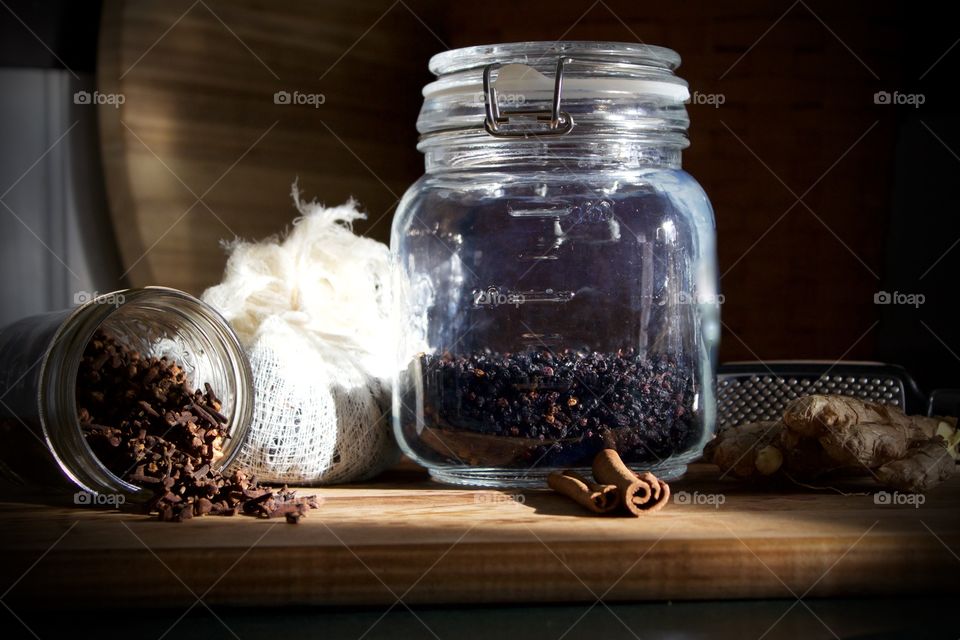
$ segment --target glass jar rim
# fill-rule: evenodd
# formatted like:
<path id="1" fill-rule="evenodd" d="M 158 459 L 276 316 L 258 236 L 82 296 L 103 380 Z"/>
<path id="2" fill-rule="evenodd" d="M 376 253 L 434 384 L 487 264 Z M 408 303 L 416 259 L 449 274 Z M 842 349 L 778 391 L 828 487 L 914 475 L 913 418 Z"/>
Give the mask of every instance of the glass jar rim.
<path id="1" fill-rule="evenodd" d="M 115 475 L 98 459 L 80 432 L 75 395 L 77 371 L 83 350 L 98 328 L 116 311 L 127 305 L 182 305 L 181 314 L 193 314 L 197 326 L 212 332 L 214 337 L 231 355 L 225 363 L 236 382 L 234 410 L 230 416 L 228 439 L 218 466 L 225 470 L 236 460 L 248 432 L 253 415 L 254 389 L 252 372 L 240 340 L 226 319 L 215 309 L 201 300 L 183 291 L 161 286 L 148 286 L 119 290 L 90 299 L 69 314 L 58 329 L 40 363 L 38 398 L 40 405 L 39 415 L 44 436 L 61 471 L 79 487 L 92 492 L 122 493 L 134 499 L 145 497 L 147 491 Z M 68 424 L 71 428 L 55 429 L 56 424 Z"/>
<path id="2" fill-rule="evenodd" d="M 424 100 L 417 123 L 421 151 L 436 144 L 486 144 L 502 142 L 506 138 L 522 140 L 532 136 L 535 140 L 554 145 L 565 138 L 590 142 L 603 138 L 628 139 L 680 148 L 688 146 L 686 133 L 689 122 L 685 107 L 690 95 L 687 82 L 673 72 L 680 64 L 680 55 L 669 49 L 645 44 L 593 41 L 563 41 L 555 42 L 525 42 L 477 46 L 440 53 L 431 60 L 429 69 L 439 77 L 422 88 Z"/>
<path id="3" fill-rule="evenodd" d="M 586 57 L 656 67 L 671 71 L 679 67 L 681 59 L 678 53 L 671 49 L 655 45 L 609 41 L 526 41 L 519 42 L 473 46 L 449 50 L 435 55 L 429 60 L 429 71 L 438 76 L 468 70 L 509 59 L 518 60 L 524 57 L 535 60 L 558 56 Z"/>

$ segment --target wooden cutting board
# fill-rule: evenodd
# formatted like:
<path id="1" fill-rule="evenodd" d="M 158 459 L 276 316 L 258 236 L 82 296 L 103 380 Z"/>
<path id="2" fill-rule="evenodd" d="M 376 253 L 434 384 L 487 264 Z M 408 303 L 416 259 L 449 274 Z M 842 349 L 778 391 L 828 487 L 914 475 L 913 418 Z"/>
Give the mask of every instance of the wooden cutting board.
<path id="1" fill-rule="evenodd" d="M 308 490 L 326 498 L 323 507 L 298 525 L 244 518 L 205 518 L 182 524 L 161 523 L 143 516 L 6 501 L 0 505 L 0 522 L 7 558 L 0 569 L 3 584 L 14 584 L 4 601 L 24 607 L 51 599 L 80 608 L 91 605 L 188 606 L 200 595 L 209 604 L 392 604 L 400 597 L 404 603 L 586 602 L 720 598 L 777 598 L 934 593 L 941 595 L 958 593 L 960 562 L 960 477 L 931 492 L 920 507 L 875 504 L 874 496 L 803 492 L 767 493 L 719 479 L 715 467 L 699 464 L 673 491 L 691 495 L 689 504 L 673 503 L 661 513 L 642 519 L 594 517 L 552 494 L 528 490 L 519 500 L 504 492 L 444 487 L 430 482 L 420 470 L 393 471 L 377 483 Z M 725 501 L 717 507 L 699 501 L 719 494 Z"/>

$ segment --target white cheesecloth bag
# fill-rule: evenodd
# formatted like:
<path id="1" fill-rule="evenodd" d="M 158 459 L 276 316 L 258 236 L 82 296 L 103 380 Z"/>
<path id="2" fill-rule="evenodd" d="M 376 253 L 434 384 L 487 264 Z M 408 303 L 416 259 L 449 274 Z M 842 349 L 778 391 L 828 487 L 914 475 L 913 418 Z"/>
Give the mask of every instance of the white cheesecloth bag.
<path id="1" fill-rule="evenodd" d="M 353 234 L 351 222 L 365 217 L 352 201 L 334 208 L 301 201 L 295 184 L 292 197 L 301 214 L 287 234 L 260 242 L 235 242 L 227 246 L 230 253 L 222 283 L 208 289 L 202 297 L 229 320 L 247 351 L 254 378 L 256 396 L 254 419 L 236 463 L 264 482 L 306 484 L 347 482 L 371 477 L 398 460 L 399 453 L 390 427 L 390 379 L 394 353 L 389 297 L 389 249 L 385 244 Z"/>

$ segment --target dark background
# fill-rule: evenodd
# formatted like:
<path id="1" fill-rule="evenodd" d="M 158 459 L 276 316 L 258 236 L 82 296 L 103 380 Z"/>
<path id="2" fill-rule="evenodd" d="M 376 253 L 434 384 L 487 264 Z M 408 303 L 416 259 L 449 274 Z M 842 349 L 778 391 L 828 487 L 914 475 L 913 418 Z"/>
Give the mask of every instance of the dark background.
<path id="1" fill-rule="evenodd" d="M 247 227 L 240 216 L 227 221 L 254 237 L 281 230 L 293 216 L 287 197 L 290 181 L 299 174 L 306 195 L 334 204 L 353 194 L 372 215 L 361 231 L 386 241 L 395 197 L 423 172 L 414 127 L 428 56 L 446 48 L 501 41 L 575 39 L 638 41 L 674 48 L 684 59 L 679 72 L 698 93 L 723 95 L 723 105 L 690 104 L 692 146 L 684 154 L 684 167 L 700 181 L 713 201 L 717 218 L 724 328 L 720 359 L 874 359 L 906 365 L 926 389 L 960 385 L 960 331 L 954 318 L 960 231 L 955 202 L 960 166 L 960 136 L 953 90 L 960 66 L 960 28 L 938 2 L 757 2 L 601 2 L 558 1 L 461 3 L 411 2 L 297 3 L 207 2 L 216 15 L 190 3 L 161 3 L 172 18 L 191 11 L 137 67 L 142 87 L 175 82 L 159 71 L 191 75 L 211 60 L 177 58 L 178 37 L 208 38 L 248 58 L 251 50 L 290 85 L 302 82 L 336 97 L 363 95 L 365 108 L 339 108 L 333 99 L 321 126 L 312 113 L 278 116 L 279 127 L 240 166 L 244 183 L 263 179 L 263 191 L 280 204 Z M 0 67 L 71 68 L 109 85 L 98 66 L 109 44 L 98 40 L 102 12 L 112 8 L 134 22 L 152 3 L 36 2 L 6 0 L 0 11 Z M 242 123 L 255 118 L 239 98 L 227 100 L 220 94 L 203 105 L 209 116 Z M 176 273 L 153 267 L 129 275 L 130 284 L 179 283 Z M 923 94 L 922 107 L 874 104 L 876 91 Z M 924 295 L 921 307 L 873 304 L 879 291 Z M 217 281 L 221 256 L 199 265 L 203 277 L 185 289 Z M 115 215 L 126 203 L 112 186 L 104 205 Z M 240 186 L 226 180 L 211 196 L 225 199 Z M 208 216 L 193 224 L 218 234 L 225 232 Z M 239 155 L 235 149 L 220 159 L 214 178 Z M 323 21 L 349 15 L 342 27 L 330 32 Z M 186 164 L 181 174 L 188 183 L 203 171 Z M 235 25 L 252 17 L 262 28 L 246 32 Z M 120 245 L 131 232 L 120 224 L 115 232 Z M 272 13 L 293 16 L 289 24 L 271 21 Z M 253 61 L 245 75 L 264 73 Z M 333 73 L 316 79 L 342 56 Z M 151 29 L 163 34 L 164 17 Z M 219 21 L 237 28 L 235 38 Z"/>

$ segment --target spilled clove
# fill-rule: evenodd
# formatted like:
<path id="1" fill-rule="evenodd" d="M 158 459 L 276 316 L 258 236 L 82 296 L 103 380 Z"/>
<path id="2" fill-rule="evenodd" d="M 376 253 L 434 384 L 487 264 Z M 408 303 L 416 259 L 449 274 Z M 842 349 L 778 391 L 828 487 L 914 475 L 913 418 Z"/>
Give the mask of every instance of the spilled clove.
<path id="1" fill-rule="evenodd" d="M 284 517 L 294 523 L 320 504 L 315 496 L 299 498 L 285 486 L 279 489 L 262 487 L 242 471 L 220 472 L 217 463 L 222 457 L 224 440 L 228 438 L 229 419 L 222 413 L 223 405 L 208 382 L 203 389 L 191 390 L 185 372 L 169 358 L 146 357 L 99 330 L 88 344 L 79 366 L 76 393 L 79 421 L 87 443 L 98 458 L 114 475 L 152 492 L 144 507 L 163 521 L 181 522 L 197 516 L 239 514 L 262 518 Z"/>

